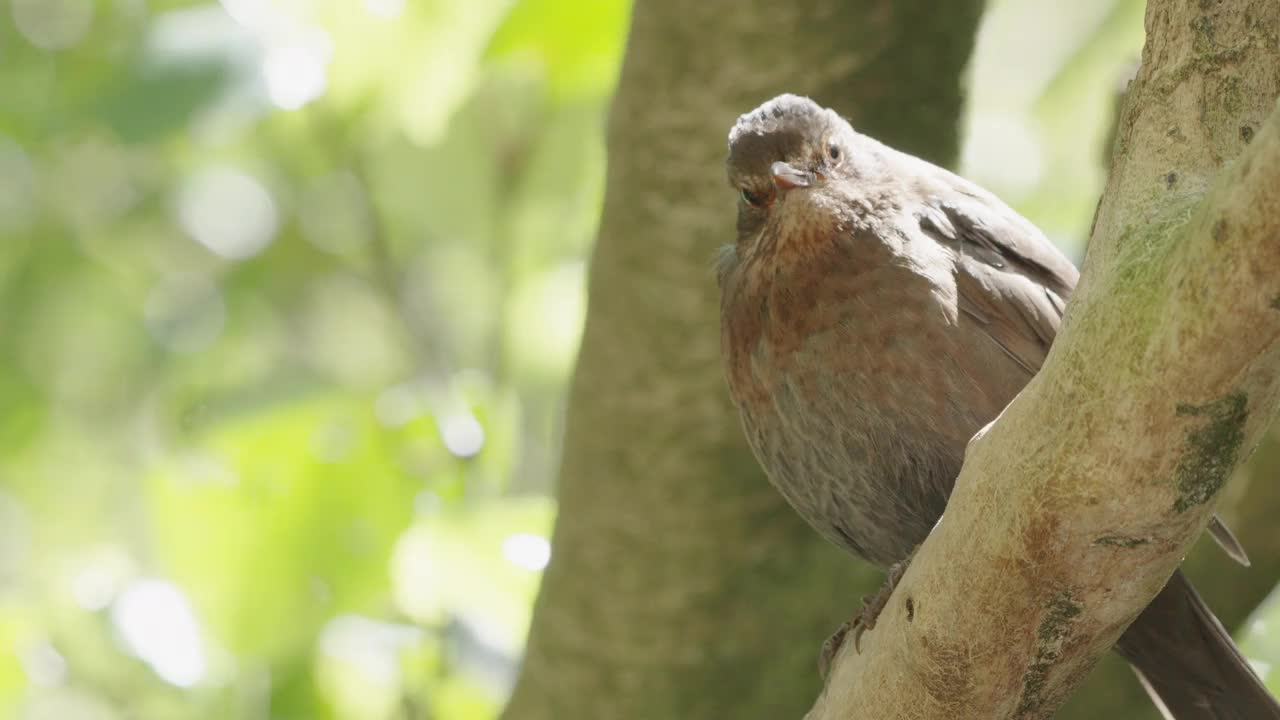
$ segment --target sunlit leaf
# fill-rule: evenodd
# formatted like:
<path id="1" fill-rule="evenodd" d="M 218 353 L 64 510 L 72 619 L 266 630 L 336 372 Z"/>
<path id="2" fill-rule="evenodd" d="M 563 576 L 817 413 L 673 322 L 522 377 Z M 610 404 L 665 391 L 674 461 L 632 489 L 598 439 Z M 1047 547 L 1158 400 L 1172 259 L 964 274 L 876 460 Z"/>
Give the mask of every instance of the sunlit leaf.
<path id="1" fill-rule="evenodd" d="M 489 45 L 488 51 L 492 58 L 520 54 L 525 61 L 539 63 L 544 67 L 554 92 L 570 94 L 602 93 L 614 83 L 631 4 L 625 0 L 603 0 L 587 3 L 567 3 L 555 0 L 523 0 L 515 4 Z"/>
<path id="2" fill-rule="evenodd" d="M 188 588 L 219 638 L 235 651 L 263 657 L 285 658 L 307 644 L 319 626 L 334 613 L 369 608 L 388 588 L 386 565 L 393 540 L 408 523 L 419 484 L 397 466 L 394 440 L 380 430 L 367 403 L 332 397 L 270 409 L 213 427 L 201 443 L 158 468 L 148 485 L 156 544 L 168 570 Z"/>
<path id="3" fill-rule="evenodd" d="M 447 506 L 422 518 L 398 541 L 392 565 L 397 603 L 410 617 L 437 624 L 452 616 L 464 616 L 511 649 L 520 646 L 529 620 L 530 604 L 545 557 L 539 554 L 549 538 L 552 515 L 551 504 L 543 499 L 497 500 L 453 510 Z"/>

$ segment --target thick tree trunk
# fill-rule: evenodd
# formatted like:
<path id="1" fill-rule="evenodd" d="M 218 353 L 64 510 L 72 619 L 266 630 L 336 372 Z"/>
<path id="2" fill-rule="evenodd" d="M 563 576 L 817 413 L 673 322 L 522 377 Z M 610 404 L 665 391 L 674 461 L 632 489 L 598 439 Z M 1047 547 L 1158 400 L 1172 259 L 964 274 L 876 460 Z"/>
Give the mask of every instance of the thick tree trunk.
<path id="1" fill-rule="evenodd" d="M 608 137 L 609 171 L 604 217 L 590 273 L 590 304 L 579 364 L 571 392 L 553 556 L 540 591 L 522 673 L 504 717 L 509 720 L 650 719 L 708 720 L 799 717 L 817 692 L 816 649 L 878 578 L 841 554 L 800 523 L 769 486 L 744 444 L 723 383 L 719 359 L 717 295 L 710 267 L 715 249 L 733 237 L 733 197 L 723 171 L 727 130 L 738 115 L 783 90 L 811 95 L 841 111 L 867 132 L 936 162 L 951 163 L 956 153 L 962 70 L 971 47 L 980 10 L 979 0 L 735 1 L 638 0 Z"/>
<path id="2" fill-rule="evenodd" d="M 1147 13 L 1147 47 L 1121 122 L 1115 164 L 1099 211 L 1082 281 L 1043 371 L 986 433 L 973 441 L 943 521 L 924 544 L 859 656 L 846 647 L 810 718 L 963 718 L 1048 717 L 1166 580 L 1205 525 L 1225 479 L 1256 444 L 1280 403 L 1280 141 L 1280 5 L 1273 0 L 1151 0 Z"/>

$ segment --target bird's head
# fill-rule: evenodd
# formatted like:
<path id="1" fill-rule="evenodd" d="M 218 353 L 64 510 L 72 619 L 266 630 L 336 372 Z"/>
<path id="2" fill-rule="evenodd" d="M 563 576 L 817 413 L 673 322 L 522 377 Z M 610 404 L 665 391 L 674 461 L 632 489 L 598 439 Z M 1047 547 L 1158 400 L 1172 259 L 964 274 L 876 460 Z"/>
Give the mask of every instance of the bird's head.
<path id="1" fill-rule="evenodd" d="M 868 139 L 860 135 L 838 114 L 804 97 L 784 93 L 739 118 L 729 133 L 728 180 L 739 196 L 739 236 L 755 235 L 767 224 L 777 224 L 832 210 L 839 206 L 838 198 L 841 181 L 858 179 L 873 168 L 876 160 Z"/>

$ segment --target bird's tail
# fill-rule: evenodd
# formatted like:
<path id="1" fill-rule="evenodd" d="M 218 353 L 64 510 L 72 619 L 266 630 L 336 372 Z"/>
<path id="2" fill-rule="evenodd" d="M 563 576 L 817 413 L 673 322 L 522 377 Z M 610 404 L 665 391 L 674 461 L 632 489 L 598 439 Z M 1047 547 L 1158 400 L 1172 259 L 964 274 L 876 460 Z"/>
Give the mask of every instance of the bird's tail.
<path id="1" fill-rule="evenodd" d="M 1144 687 L 1167 720 L 1280 720 L 1280 705 L 1249 666 L 1230 636 L 1183 574 L 1178 570 L 1165 587 L 1123 635 L 1116 647 L 1117 652 L 1133 665 Z"/>

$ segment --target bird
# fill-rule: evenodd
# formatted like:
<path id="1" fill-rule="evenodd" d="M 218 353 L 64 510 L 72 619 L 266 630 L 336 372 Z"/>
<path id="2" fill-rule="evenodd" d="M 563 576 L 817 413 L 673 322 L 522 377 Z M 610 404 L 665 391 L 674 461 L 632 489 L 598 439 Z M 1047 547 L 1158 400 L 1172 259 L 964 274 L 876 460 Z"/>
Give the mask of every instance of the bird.
<path id="1" fill-rule="evenodd" d="M 943 514 L 970 439 L 1000 413 L 1040 369 L 1054 339 L 1080 272 L 1038 228 L 987 190 L 941 167 L 858 133 L 841 115 L 805 97 L 785 93 L 740 116 L 728 134 L 727 177 L 737 197 L 736 240 L 721 249 L 714 265 L 720 292 L 721 354 L 726 382 L 748 443 L 770 481 L 798 514 L 826 540 L 890 573 L 886 588 L 828 642 L 822 665 L 851 626 L 855 637 L 869 629 L 905 565 Z M 1280 708 L 1183 572 L 1178 570 L 1115 645 L 1165 718 L 1172 720 L 1259 720 L 1280 718 Z M 1248 564 L 1240 544 L 1215 514 L 1208 531 L 1233 559 Z"/>

